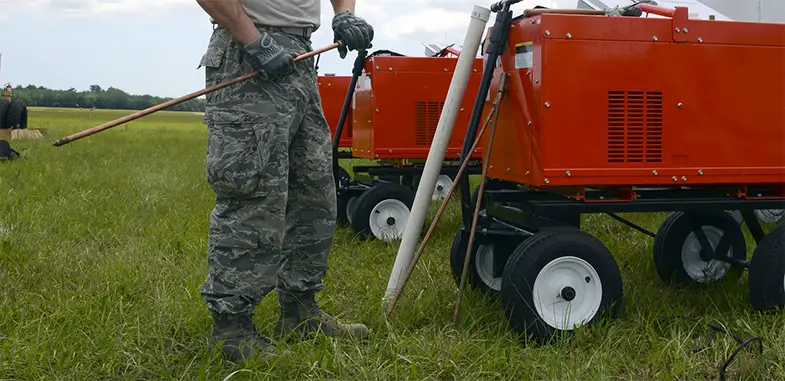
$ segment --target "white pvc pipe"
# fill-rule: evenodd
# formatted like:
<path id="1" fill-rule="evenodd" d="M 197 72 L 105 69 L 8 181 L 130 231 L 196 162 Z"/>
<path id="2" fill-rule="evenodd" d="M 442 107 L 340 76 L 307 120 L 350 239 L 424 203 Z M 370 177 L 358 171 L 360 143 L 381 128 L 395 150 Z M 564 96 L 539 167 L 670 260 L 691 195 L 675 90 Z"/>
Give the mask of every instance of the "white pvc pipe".
<path id="1" fill-rule="evenodd" d="M 472 12 L 470 21 L 465 38 L 446 97 L 444 105 L 418 187 L 410 216 L 409 216 L 383 301 L 386 305 L 392 296 L 399 290 L 400 285 L 411 263 L 424 223 L 431 201 L 437 179 L 440 174 L 447 148 L 472 70 L 485 28 L 490 16 L 490 9 L 475 5 Z"/>

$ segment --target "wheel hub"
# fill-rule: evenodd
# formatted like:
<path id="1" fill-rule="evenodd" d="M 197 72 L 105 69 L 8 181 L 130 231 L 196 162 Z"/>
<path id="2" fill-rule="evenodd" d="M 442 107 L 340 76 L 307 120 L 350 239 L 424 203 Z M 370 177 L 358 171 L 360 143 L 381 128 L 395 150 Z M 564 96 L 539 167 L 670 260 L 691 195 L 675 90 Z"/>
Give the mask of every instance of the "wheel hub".
<path id="1" fill-rule="evenodd" d="M 694 280 L 701 283 L 718 280 L 724 277 L 727 270 L 730 266 L 729 263 L 713 259 L 703 247 L 698 239 L 696 234 L 693 231 L 685 240 L 682 246 L 681 258 L 685 272 Z M 716 249 L 724 233 L 721 229 L 713 226 L 701 226 L 712 249 Z M 733 249 L 729 248 L 727 255 L 729 257 L 733 257 Z"/>
<path id="2" fill-rule="evenodd" d="M 576 292 L 574 288 L 567 286 L 561 290 L 560 294 L 562 298 L 563 299 L 567 301 L 572 301 L 576 296 Z"/>
<path id="3" fill-rule="evenodd" d="M 378 203 L 373 209 L 369 217 L 369 226 L 372 234 L 377 238 L 383 241 L 390 242 L 402 238 L 404 230 L 410 211 L 406 204 L 397 199 L 385 199 Z"/>
<path id="4" fill-rule="evenodd" d="M 490 245 L 479 245 L 479 246 L 475 255 L 475 267 L 477 274 L 483 283 L 492 290 L 499 291 L 501 290 L 501 277 L 494 276 L 494 248 Z"/>
<path id="5" fill-rule="evenodd" d="M 545 265 L 536 277 L 532 291 L 532 297 L 535 309 L 539 316 L 547 325 L 560 330 L 570 330 L 589 322 L 599 310 L 603 294 L 602 286 L 599 275 L 592 265 L 580 258 L 573 256 L 564 256 L 555 259 Z"/>

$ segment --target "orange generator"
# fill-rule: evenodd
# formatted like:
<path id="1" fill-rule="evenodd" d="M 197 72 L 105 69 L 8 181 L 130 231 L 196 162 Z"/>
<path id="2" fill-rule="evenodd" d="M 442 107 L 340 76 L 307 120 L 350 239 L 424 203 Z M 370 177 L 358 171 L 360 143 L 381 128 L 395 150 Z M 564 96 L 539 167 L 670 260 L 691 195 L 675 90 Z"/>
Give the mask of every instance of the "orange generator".
<path id="1" fill-rule="evenodd" d="M 385 51 L 377 52 L 362 58 L 360 72 L 350 94 L 345 86 L 351 86 L 352 78 L 320 77 L 320 87 L 323 99 L 323 108 L 328 121 L 335 120 L 331 127 L 333 137 L 347 94 L 352 97 L 351 108 L 347 114 L 347 121 L 341 133 L 351 144 L 351 158 L 373 160 L 374 164 L 352 166 L 353 177 L 344 169 L 336 165 L 338 189 L 338 220 L 364 236 L 390 241 L 401 238 L 441 114 L 457 61 L 457 50 L 449 47 L 433 56 L 411 57 Z M 477 58 L 462 107 L 454 125 L 452 138 L 448 145 L 445 161 L 434 191 L 434 199 L 444 197 L 460 167 L 457 163 L 471 113 L 472 94 L 478 87 L 482 74 L 482 58 Z M 472 162 L 465 171 L 471 174 L 479 174 L 482 150 L 479 146 L 471 156 Z M 336 150 L 344 145 L 343 138 Z"/>
<path id="2" fill-rule="evenodd" d="M 334 137 L 342 108 L 344 98 L 348 90 L 351 80 L 351 76 L 337 76 L 333 74 L 326 74 L 318 77 L 318 87 L 322 105 L 323 112 L 332 134 Z M 339 141 L 339 148 L 351 148 L 352 128 L 352 109 L 350 108 L 347 114 L 345 127 L 342 132 L 342 135 Z"/>
<path id="3" fill-rule="evenodd" d="M 504 97 L 498 108 L 499 118 L 493 142 L 483 135 L 482 146 L 490 152 L 487 175 L 480 198 L 484 211 L 473 224 L 474 205 L 468 193 L 468 178 L 460 178 L 463 225 L 455 236 L 450 261 L 456 282 L 468 262 L 467 281 L 474 290 L 499 294 L 511 329 L 543 340 L 608 317 L 615 318 L 624 299 L 622 281 L 617 262 L 602 241 L 580 229 L 582 213 L 604 213 L 654 239 L 652 257 L 656 274 L 664 283 L 709 283 L 749 271 L 749 296 L 753 308 L 763 311 L 785 307 L 785 223 L 766 231 L 754 214 L 755 210 L 785 208 L 785 24 L 690 19 L 686 7 L 667 8 L 644 4 L 606 10 L 527 9 L 522 16 L 513 18 L 509 7 L 520 0 L 505 0 L 492 5 L 497 20 L 483 43 L 485 65 L 463 147 L 465 151 L 475 138 L 478 115 L 486 114 L 503 79 Z M 670 212 L 655 233 L 616 214 Z M 757 245 L 749 260 L 742 226 L 731 213 L 739 211 Z M 474 234 L 474 245 L 466 252 L 470 234 Z"/>
<path id="4" fill-rule="evenodd" d="M 353 157 L 369 159 L 405 159 L 424 160 L 428 154 L 457 61 L 455 57 L 421 57 L 375 56 L 366 60 L 364 76 L 359 80 L 355 91 L 352 145 Z M 482 58 L 477 58 L 462 106 L 454 125 L 453 134 L 446 153 L 446 159 L 457 159 L 460 152 L 470 115 L 473 99 L 471 95 L 478 87 L 482 74 Z M 480 160 L 482 150 L 478 147 L 471 157 Z"/>

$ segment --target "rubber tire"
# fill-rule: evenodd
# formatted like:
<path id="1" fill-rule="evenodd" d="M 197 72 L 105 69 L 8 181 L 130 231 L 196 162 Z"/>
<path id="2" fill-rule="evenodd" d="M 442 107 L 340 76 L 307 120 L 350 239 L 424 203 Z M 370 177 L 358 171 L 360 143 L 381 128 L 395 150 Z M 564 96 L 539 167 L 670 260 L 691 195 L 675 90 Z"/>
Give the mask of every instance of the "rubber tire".
<path id="1" fill-rule="evenodd" d="M 594 325 L 604 318 L 617 319 L 623 300 L 623 283 L 619 267 L 614 257 L 603 243 L 595 237 L 578 229 L 553 229 L 539 232 L 519 245 L 511 255 L 504 270 L 502 282 L 501 301 L 509 326 L 514 332 L 531 336 L 536 342 L 543 343 L 550 341 L 558 333 L 572 334 L 573 330 L 563 331 L 553 328 L 540 318 L 534 306 L 532 288 L 539 273 L 549 262 L 564 256 L 575 256 L 588 262 L 598 274 L 603 287 L 601 301 L 598 311 L 584 326 Z"/>
<path id="2" fill-rule="evenodd" d="M 369 220 L 370 215 L 373 209 L 376 205 L 384 200 L 393 199 L 401 201 L 411 211 L 415 196 L 415 192 L 408 188 L 397 183 L 383 182 L 379 182 L 366 191 L 358 198 L 353 206 L 355 209 L 352 215 L 352 228 L 364 238 L 369 238 L 376 239 L 371 230 Z"/>
<path id="3" fill-rule="evenodd" d="M 348 221 L 346 212 L 347 206 L 348 201 L 352 198 L 350 194 L 345 193 L 343 194 L 337 194 L 337 223 L 346 226 L 350 225 Z M 340 184 L 343 183 L 349 184 L 347 183 L 352 179 L 347 170 L 339 166 L 338 169 L 338 174 L 339 182 L 338 186 L 340 189 Z"/>
<path id="4" fill-rule="evenodd" d="M 0 98 L 0 129 L 5 129 L 9 128 L 8 126 L 7 119 L 8 111 L 11 105 L 10 101 L 4 98 Z"/>
<path id="5" fill-rule="evenodd" d="M 660 280 L 667 284 L 697 284 L 701 283 L 689 276 L 685 270 L 681 258 L 682 246 L 687 237 L 691 234 L 696 220 L 702 226 L 711 226 L 719 228 L 726 234 L 730 234 L 732 239 L 731 248 L 734 253 L 734 257 L 740 260 L 746 260 L 746 242 L 741 227 L 729 213 L 722 211 L 718 212 L 692 212 L 688 213 L 676 212 L 669 215 L 657 231 L 654 242 L 653 255 L 654 266 Z M 738 279 L 746 268 L 732 264 L 725 274 L 725 279 Z"/>
<path id="6" fill-rule="evenodd" d="M 459 229 L 453 240 L 450 252 L 450 267 L 456 286 L 460 286 L 461 275 L 463 271 L 464 261 L 464 257 L 468 245 L 469 237 L 469 232 Z M 471 256 L 467 272 L 467 283 L 472 290 L 478 291 L 486 295 L 495 296 L 499 295 L 500 291 L 492 288 L 484 282 L 477 271 L 476 262 L 476 255 L 480 247 L 477 243 L 475 234 L 475 240 L 472 251 L 468 254 Z"/>
<path id="7" fill-rule="evenodd" d="M 751 258 L 748 276 L 748 286 L 750 299 L 752 307 L 761 312 L 771 312 L 785 308 L 785 286 L 782 281 L 785 277 L 785 225 L 781 225 L 769 232 L 755 249 Z"/>
<path id="8" fill-rule="evenodd" d="M 27 129 L 27 123 L 28 117 L 27 108 L 24 102 L 20 99 L 16 98 L 12 98 L 11 103 L 6 116 L 7 128 L 16 129 Z"/>

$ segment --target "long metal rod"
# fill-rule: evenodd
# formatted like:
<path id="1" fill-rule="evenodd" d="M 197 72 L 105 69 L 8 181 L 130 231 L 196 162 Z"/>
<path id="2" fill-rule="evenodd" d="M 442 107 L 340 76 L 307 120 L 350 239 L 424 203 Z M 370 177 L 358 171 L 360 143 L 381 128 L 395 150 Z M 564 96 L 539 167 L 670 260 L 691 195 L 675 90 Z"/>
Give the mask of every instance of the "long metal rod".
<path id="1" fill-rule="evenodd" d="M 481 206 L 484 187 L 490 160 L 490 156 L 497 125 L 499 114 L 498 110 L 501 102 L 495 105 L 496 110 L 490 133 L 485 150 L 485 158 L 483 164 L 483 168 L 477 197 L 475 201 L 475 206 L 471 228 L 469 234 L 469 238 L 464 256 L 464 262 L 460 280 L 458 292 L 456 298 L 453 323 L 457 328 L 460 315 L 460 307 L 471 255 L 470 255 L 474 241 L 480 206 Z M 502 73 L 499 84 L 498 93 L 503 100 L 505 83 L 508 74 Z"/>
<path id="2" fill-rule="evenodd" d="M 57 147 L 61 146 L 82 138 L 142 117 L 200 96 L 217 90 L 249 79 L 259 74 L 259 72 L 252 72 L 231 80 L 215 85 L 151 107 L 100 125 L 65 137 L 57 140 L 53 145 Z M 293 60 L 296 62 L 336 48 L 342 43 L 337 42 L 298 56 Z"/>
<path id="3" fill-rule="evenodd" d="M 457 182 L 453 182 L 446 194 L 425 236 L 413 258 L 402 281 L 400 286 L 392 297 L 386 311 L 386 317 L 390 315 L 396 306 L 397 302 L 413 272 L 416 265 L 424 250 L 450 199 L 458 184 Z M 492 108 L 476 138 L 471 148 L 472 153 L 479 143 L 496 110 Z M 467 157 L 463 159 L 456 177 L 460 177 L 466 169 L 472 157 Z M 501 94 L 499 93 L 494 101 L 493 106 L 497 105 L 500 100 Z"/>

